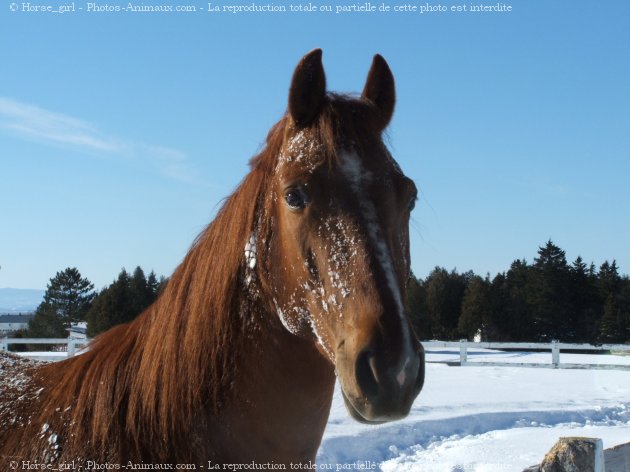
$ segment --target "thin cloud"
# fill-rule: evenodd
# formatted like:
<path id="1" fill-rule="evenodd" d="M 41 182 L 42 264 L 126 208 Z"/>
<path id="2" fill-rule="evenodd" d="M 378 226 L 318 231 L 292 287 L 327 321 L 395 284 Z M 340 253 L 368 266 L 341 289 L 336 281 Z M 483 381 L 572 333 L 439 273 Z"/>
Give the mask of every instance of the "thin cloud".
<path id="1" fill-rule="evenodd" d="M 22 138 L 54 145 L 68 145 L 85 151 L 114 154 L 137 159 L 148 159 L 156 166 L 163 175 L 169 178 L 190 183 L 197 179 L 198 173 L 190 166 L 186 154 L 180 150 L 118 139 L 112 136 L 108 136 L 91 123 L 63 114 L 50 111 L 34 105 L 24 103 L 5 97 L 0 97 L 0 127 Z"/>
<path id="2" fill-rule="evenodd" d="M 21 103 L 4 97 L 0 97 L 0 116 L 2 117 L 1 126 L 27 138 L 45 141 L 60 144 L 67 144 L 99 151 L 118 151 L 118 145 L 112 140 L 101 136 L 94 126 L 84 121 L 65 115 L 49 111 L 33 105 Z"/>

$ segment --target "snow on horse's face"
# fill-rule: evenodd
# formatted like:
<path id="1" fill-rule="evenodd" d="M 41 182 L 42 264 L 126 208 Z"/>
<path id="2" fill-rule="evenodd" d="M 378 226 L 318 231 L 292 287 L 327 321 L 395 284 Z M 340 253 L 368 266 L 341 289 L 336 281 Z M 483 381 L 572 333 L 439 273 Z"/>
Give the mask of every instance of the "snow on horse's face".
<path id="1" fill-rule="evenodd" d="M 282 148 L 276 164 L 269 198 L 275 233 L 269 242 L 271 261 L 270 270 L 275 309 L 286 329 L 299 336 L 312 338 L 323 355 L 334 364 L 348 410 L 355 419 L 365 422 L 382 422 L 404 417 L 421 389 L 424 377 L 424 353 L 412 330 L 405 308 L 405 286 L 409 276 L 409 217 L 418 193 L 414 183 L 403 174 L 383 143 L 381 134 L 392 116 L 395 100 L 394 79 L 385 61 L 379 56 L 375 57 L 361 98 L 353 98 L 326 94 L 321 52 L 316 50 L 304 57 L 294 72 L 289 99 L 289 118 L 286 122 Z"/>

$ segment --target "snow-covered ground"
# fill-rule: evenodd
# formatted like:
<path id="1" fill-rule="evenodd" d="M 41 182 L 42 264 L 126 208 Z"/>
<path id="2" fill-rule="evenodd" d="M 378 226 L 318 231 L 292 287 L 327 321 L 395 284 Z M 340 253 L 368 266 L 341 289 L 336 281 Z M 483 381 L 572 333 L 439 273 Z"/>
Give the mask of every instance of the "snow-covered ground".
<path id="1" fill-rule="evenodd" d="M 630 370 L 587 370 L 482 366 L 450 367 L 444 364 L 427 363 L 424 388 L 406 420 L 378 426 L 362 425 L 352 420 L 346 412 L 340 392 L 336 391 L 329 421 L 318 455 L 318 464 L 339 464 L 347 470 L 373 466 L 386 472 L 409 471 L 436 472 L 491 472 L 520 471 L 539 462 L 561 436 L 581 436 L 602 438 L 606 448 L 630 441 Z M 498 353 L 494 351 L 470 350 L 468 360 L 474 362 L 551 363 L 551 353 Z M 630 356 L 571 354 L 561 353 L 562 363 L 619 364 L 630 366 Z M 427 361 L 459 360 L 458 349 L 437 349 L 427 352 Z"/>
<path id="2" fill-rule="evenodd" d="M 398 422 L 377 426 L 361 425 L 348 416 L 337 385 L 330 417 L 318 455 L 319 470 L 381 470 L 385 472 L 520 472 L 526 467 L 539 463 L 550 448 L 561 436 L 581 436 L 602 438 L 606 449 L 630 441 L 630 370 L 594 370 L 483 366 L 452 367 L 440 362 L 459 361 L 459 349 L 440 348 L 427 351 L 425 386 L 407 418 Z M 502 352 L 471 348 L 468 353 L 469 363 L 496 362 L 551 364 L 551 353 Z M 560 363 L 579 364 L 616 364 L 630 366 L 630 356 L 574 354 L 561 353 Z M 65 353 L 28 353 L 41 360 L 57 360 L 65 357 Z"/>

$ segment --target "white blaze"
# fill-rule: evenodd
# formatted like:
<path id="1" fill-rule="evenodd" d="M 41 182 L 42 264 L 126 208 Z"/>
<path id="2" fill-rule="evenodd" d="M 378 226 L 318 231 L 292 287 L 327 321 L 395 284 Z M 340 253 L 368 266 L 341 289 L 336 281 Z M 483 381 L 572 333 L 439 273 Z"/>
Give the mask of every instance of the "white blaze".
<path id="1" fill-rule="evenodd" d="M 387 284 L 395 303 L 403 332 L 404 349 L 409 353 L 412 349 L 410 334 L 405 316 L 403 303 L 393 263 L 389 249 L 385 241 L 385 234 L 379 222 L 376 209 L 366 190 L 365 186 L 373 181 L 373 175 L 364 168 L 360 158 L 354 151 L 346 152 L 340 154 L 340 167 L 341 171 L 348 181 L 352 190 L 357 198 L 362 215 L 366 223 L 368 236 L 372 243 L 376 258 L 384 272 Z M 398 376 L 404 383 L 406 369 L 409 358 L 408 354 L 407 360 Z"/>

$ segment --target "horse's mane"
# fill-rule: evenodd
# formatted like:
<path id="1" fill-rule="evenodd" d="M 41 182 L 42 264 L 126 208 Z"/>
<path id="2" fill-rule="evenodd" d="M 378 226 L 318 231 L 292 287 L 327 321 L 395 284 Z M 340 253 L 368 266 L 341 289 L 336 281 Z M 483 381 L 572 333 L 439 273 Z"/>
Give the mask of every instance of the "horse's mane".
<path id="1" fill-rule="evenodd" d="M 132 323 L 115 327 L 97 338 L 92 344 L 89 352 L 65 362 L 65 368 L 60 370 L 58 365 L 46 366 L 43 371 L 55 382 L 48 405 L 48 414 L 57 409 L 71 406 L 69 441 L 90 441 L 93 446 L 103 448 L 118 441 L 119 451 L 138 451 L 142 456 L 141 444 L 152 444 L 152 452 L 165 457 L 179 447 L 177 440 L 203 419 L 194 415 L 201 408 L 215 413 L 229 400 L 231 381 L 240 358 L 247 352 L 248 337 L 241 307 L 243 296 L 244 247 L 254 229 L 266 238 L 271 237 L 272 228 L 268 218 L 260 217 L 272 213 L 268 186 L 284 141 L 286 129 L 293 125 L 286 115 L 269 132 L 264 149 L 250 161 L 251 170 L 232 195 L 227 198 L 214 220 L 198 237 L 183 261 L 174 272 L 159 299 Z M 315 122 L 301 130 L 323 145 L 323 151 L 329 163 L 335 159 L 341 124 L 347 125 L 349 114 L 363 113 L 365 102 L 330 94 Z M 256 268 L 263 293 L 267 284 L 266 267 L 274 263 L 264 258 Z M 260 310 L 264 314 L 270 311 L 263 305 Z M 127 436 L 115 437 L 123 430 Z"/>

